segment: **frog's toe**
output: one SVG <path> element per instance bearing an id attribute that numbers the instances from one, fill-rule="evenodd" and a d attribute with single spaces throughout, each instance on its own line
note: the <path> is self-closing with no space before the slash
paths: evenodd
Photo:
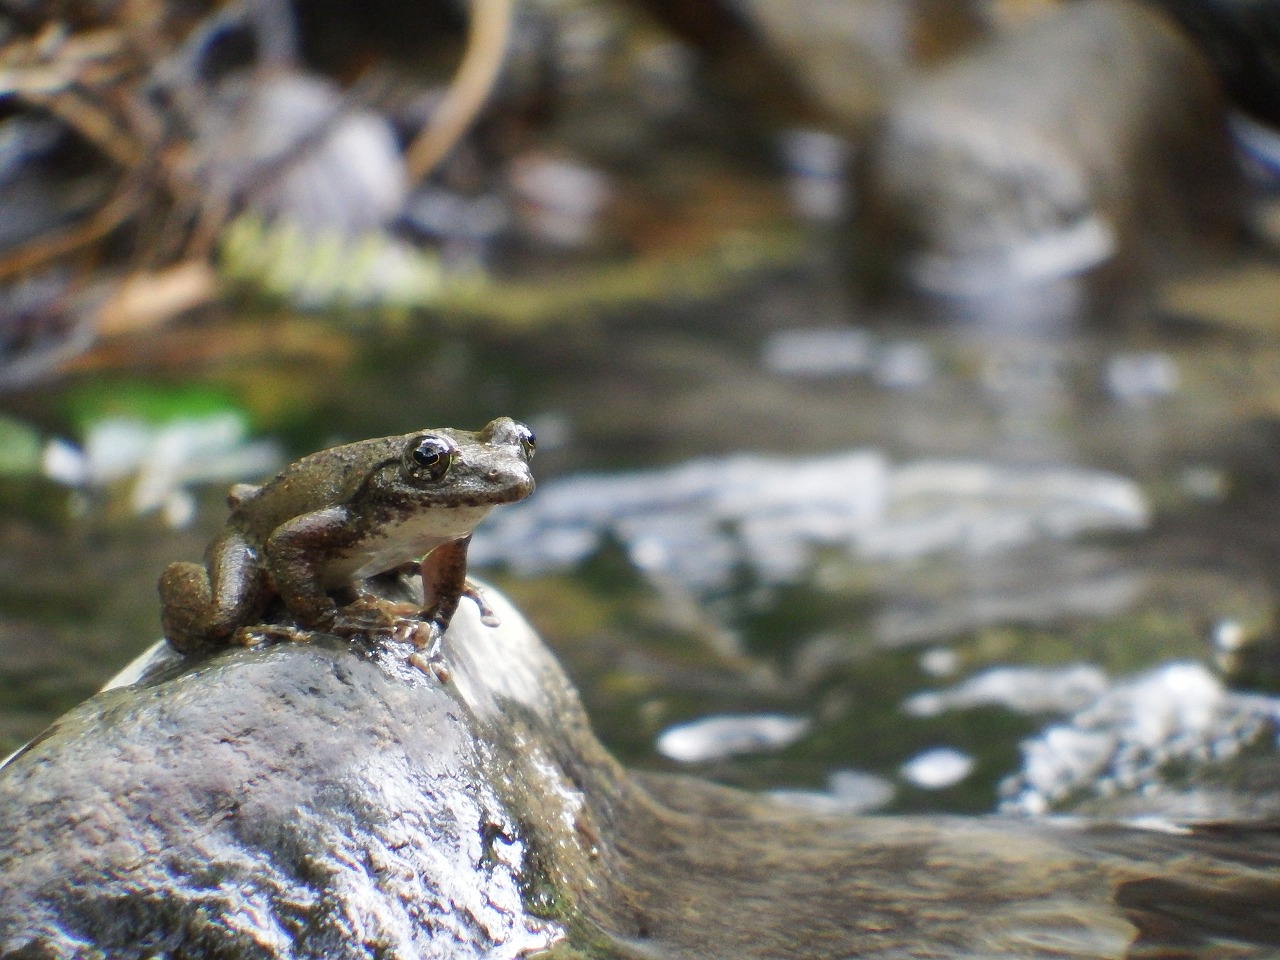
<path id="1" fill-rule="evenodd" d="M 495 612 L 488 604 L 480 587 L 468 580 L 462 591 L 462 595 L 472 600 L 478 608 L 481 623 L 488 627 L 495 627 L 500 626 L 500 620 Z"/>
<path id="2" fill-rule="evenodd" d="M 339 618 L 341 627 L 348 632 L 363 630 L 382 633 L 398 628 L 406 622 L 417 622 L 419 609 L 415 604 L 393 602 L 370 594 L 363 594 L 354 601 L 341 609 Z"/>
<path id="3" fill-rule="evenodd" d="M 416 617 L 407 617 L 398 619 L 390 625 L 387 631 L 393 639 L 404 642 L 412 642 L 418 649 L 433 648 L 438 647 L 440 632 L 437 624 L 430 622 L 426 622 Z"/>
<path id="4" fill-rule="evenodd" d="M 363 596 L 343 607 L 332 632 L 347 638 L 379 638 L 402 642 L 411 642 L 419 649 L 429 647 L 442 631 L 437 622 L 422 619 L 420 608 L 412 604 L 394 602 L 370 596 Z"/>
<path id="5" fill-rule="evenodd" d="M 452 679 L 452 673 L 439 657 L 433 658 L 422 652 L 416 652 L 407 659 L 408 663 L 427 675 L 435 677 L 440 683 L 449 683 Z"/>
<path id="6" fill-rule="evenodd" d="M 273 643 L 284 642 L 301 643 L 310 641 L 313 635 L 313 631 L 282 624 L 260 624 L 239 628 L 231 637 L 231 644 L 252 648 Z"/>
<path id="7" fill-rule="evenodd" d="M 445 630 L 438 622 L 418 620 L 415 627 L 410 630 L 404 638 L 412 642 L 418 650 L 412 656 L 423 657 L 432 662 L 440 660 L 442 652 L 442 643 Z"/>

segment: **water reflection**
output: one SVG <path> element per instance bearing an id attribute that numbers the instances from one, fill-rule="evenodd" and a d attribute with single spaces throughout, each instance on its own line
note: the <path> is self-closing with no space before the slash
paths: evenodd
<path id="1" fill-rule="evenodd" d="M 811 569 L 816 549 L 835 548 L 867 560 L 894 561 L 945 553 L 994 555 L 1044 539 L 1068 539 L 1087 532 L 1143 529 L 1149 521 L 1149 507 L 1141 488 L 1131 480 L 1106 472 L 1073 467 L 1030 466 L 974 461 L 923 460 L 895 465 L 878 450 L 857 450 L 805 458 L 743 453 L 721 458 L 701 458 L 663 470 L 560 478 L 543 484 L 536 499 L 505 511 L 477 533 L 472 550 L 479 563 L 501 562 L 528 573 L 572 566 L 585 560 L 610 537 L 622 543 L 640 570 L 660 570 L 701 591 L 725 587 L 743 567 L 765 584 L 793 581 Z"/>
<path id="2" fill-rule="evenodd" d="M 950 747 L 936 747 L 910 758 L 901 766 L 901 777 L 909 783 L 924 790 L 937 790 L 958 785 L 974 771 L 975 759 L 968 754 Z"/>
<path id="3" fill-rule="evenodd" d="M 835 769 L 828 775 L 825 790 L 776 789 L 769 791 L 769 796 L 775 800 L 789 805 L 820 814 L 852 814 L 873 812 L 886 806 L 895 798 L 896 786 L 887 778 L 852 769 Z"/>
<path id="4" fill-rule="evenodd" d="M 705 717 L 669 728 L 660 735 L 655 744 L 659 752 L 670 759 L 685 763 L 696 763 L 722 759 L 741 754 L 751 754 L 780 750 L 796 742 L 810 730 L 810 722 L 802 717 L 773 714 L 719 715 Z"/>
<path id="5" fill-rule="evenodd" d="M 910 715 L 926 717 L 939 715 L 945 711 L 994 704 L 1022 713 L 1063 713 L 1083 708 L 1093 702 L 1107 690 L 1108 682 L 1105 672 L 1093 664 L 1076 664 L 1058 668 L 1024 667 L 999 667 L 985 670 L 946 690 L 926 691 L 915 694 L 903 703 L 903 710 Z"/>
<path id="6" fill-rule="evenodd" d="M 1055 231 L 1027 238 L 1017 244 L 996 252 L 959 259 L 949 255 L 922 253 L 913 257 L 907 267 L 911 280 L 922 290 L 953 297 L 999 297 L 1022 288 L 1036 292 L 1045 281 L 1082 273 L 1107 261 L 1116 252 L 1117 242 L 1113 228 L 1099 216 L 1088 216 Z"/>

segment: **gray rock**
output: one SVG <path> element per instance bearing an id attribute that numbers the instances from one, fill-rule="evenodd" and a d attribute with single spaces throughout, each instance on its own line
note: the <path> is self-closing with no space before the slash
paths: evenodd
<path id="1" fill-rule="evenodd" d="M 884 104 L 884 99 L 922 63 L 931 62 L 962 47 L 982 32 L 982 3 L 971 0 L 916 0 L 906 3 L 901 0 L 730 0 L 721 6 L 745 20 L 808 97 L 822 110 L 828 119 L 849 132 L 860 132 Z"/>
<path id="2" fill-rule="evenodd" d="M 335 958 L 516 957 L 550 948 L 554 956 L 716 958 L 919 957 L 1118 957 L 1178 945 L 1178 957 L 1275 957 L 1280 936 L 1276 914 L 1280 841 L 1268 828 L 1178 832 L 1039 821 L 820 816 L 691 779 L 627 775 L 594 740 L 576 694 L 544 646 L 507 602 L 490 594 L 503 626 L 486 629 L 466 602 L 446 639 L 447 682 L 412 667 L 399 643 L 313 641 L 225 652 L 203 663 L 161 662 L 135 683 L 108 690 L 69 714 L 0 771 L 0 958 Z"/>
<path id="3" fill-rule="evenodd" d="M 355 236 L 384 227 L 400 213 L 408 196 L 408 179 L 392 125 L 386 118 L 368 109 L 357 109 L 336 87 L 319 77 L 301 72 L 281 70 L 226 79 L 200 113 L 194 150 L 198 182 L 218 203 L 240 204 L 267 219 L 278 219 L 293 224 L 306 235 Z"/>
<path id="4" fill-rule="evenodd" d="M 892 100 L 870 151 L 866 203 L 872 232 L 904 257 L 906 272 L 915 285 L 941 293 L 970 295 L 1077 274 L 1112 259 L 1146 270 L 1239 224 L 1240 187 L 1217 83 L 1205 58 L 1177 28 L 1144 4 L 1122 0 L 1084 0 L 1042 17 L 923 77 Z"/>
<path id="5" fill-rule="evenodd" d="M 481 731 L 507 711 L 506 736 L 519 736 L 524 699 L 550 709 L 533 662 L 478 691 L 464 670 L 448 685 L 403 662 L 406 652 L 317 638 L 311 643 L 232 651 L 195 666 L 169 662 L 137 685 L 110 689 L 63 718 L 2 770 L 0 793 L 0 955 L 35 940 L 38 955 L 253 957 L 387 957 L 516 955 L 552 943 L 560 927 L 525 911 L 531 852 L 511 809 L 552 811 L 560 797 L 531 797 L 525 786 L 552 786 L 550 777 L 503 779 L 512 757 L 491 747 Z M 504 634 L 525 635 L 515 614 Z M 490 633 L 472 618 L 470 633 Z"/>

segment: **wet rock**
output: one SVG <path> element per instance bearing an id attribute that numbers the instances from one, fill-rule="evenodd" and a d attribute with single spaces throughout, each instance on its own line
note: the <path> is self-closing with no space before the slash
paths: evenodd
<path id="1" fill-rule="evenodd" d="M 1232 790 L 1231 783 L 1242 786 L 1275 773 L 1277 759 L 1258 745 L 1274 742 L 1280 727 L 1280 703 L 1273 697 L 1232 691 L 1199 663 L 1173 662 L 1143 675 L 1116 683 L 1061 723 L 1022 744 L 1023 768 L 1001 784 L 1002 806 L 1008 812 L 1041 812 L 1051 809 L 1085 812 L 1103 807 L 1135 816 L 1150 812 L 1183 818 L 1263 818 L 1277 814 L 1272 791 Z M 1240 762 L 1250 749 L 1262 756 Z"/>
<path id="2" fill-rule="evenodd" d="M 560 936 L 558 924 L 525 911 L 526 884 L 534 874 L 521 816 L 571 816 L 577 799 L 569 774 L 539 750 L 525 758 L 559 772 L 549 778 L 516 774 L 506 783 L 513 741 L 494 752 L 479 729 L 508 710 L 507 733 L 518 738 L 530 703 L 554 711 L 542 688 L 536 658 L 479 691 L 463 663 L 448 685 L 404 663 L 405 651 L 358 649 L 318 639 L 313 643 L 234 651 L 192 668 L 171 660 L 140 685 L 110 690 L 68 715 L 5 769 L 0 795 L 3 847 L 0 886 L 0 955 L 36 942 L 38 955 L 79 956 L 88 946 L 115 957 L 150 956 L 163 951 L 201 957 L 389 957 L 514 955 L 551 944 Z M 533 783 L 566 791 L 557 799 L 524 794 Z M 504 635 L 524 636 L 516 617 Z M 472 619 L 471 633 L 489 632 Z"/>
<path id="3" fill-rule="evenodd" d="M 372 111 L 356 108 L 337 88 L 317 76 L 284 71 L 229 78 L 201 116 L 196 147 L 198 179 L 211 195 L 230 205 L 241 205 L 269 219 L 284 219 L 307 231 L 353 236 L 384 226 L 400 213 L 408 193 L 407 177 L 391 123 Z"/>
<path id="4" fill-rule="evenodd" d="M 452 958 L 521 956 L 549 947 L 559 956 L 733 957 L 1107 957 L 1180 946 L 1179 957 L 1216 956 L 1274 956 L 1280 925 L 1273 921 L 1280 839 L 1273 831 L 1240 827 L 1180 832 L 1018 820 L 890 818 L 825 815 L 683 778 L 627 775 L 594 740 L 575 693 L 545 647 L 507 603 L 490 595 L 504 625 L 487 629 L 466 603 L 445 641 L 446 682 L 410 666 L 397 643 L 324 639 L 222 653 L 202 663 L 162 660 L 135 683 L 109 690 L 71 712 L 0 771 L 0 957 Z"/>
<path id="5" fill-rule="evenodd" d="M 842 126 L 856 130 L 864 126 L 882 105 L 885 93 L 899 84 L 922 62 L 934 60 L 960 48 L 982 30 L 979 5 L 962 0 L 917 0 L 911 4 L 895 0 L 730 0 L 726 7 L 740 13 L 808 95 Z"/>
<path id="6" fill-rule="evenodd" d="M 1239 219 L 1239 185 L 1217 84 L 1208 63 L 1187 37 L 1155 10 L 1123 0 L 1092 0 L 1066 5 L 922 78 L 891 102 L 871 152 L 866 201 L 871 232 L 897 250 L 914 285 L 942 293 L 972 295 L 1077 274 L 1114 258 L 1132 266 L 1150 267 L 1232 227 Z"/>

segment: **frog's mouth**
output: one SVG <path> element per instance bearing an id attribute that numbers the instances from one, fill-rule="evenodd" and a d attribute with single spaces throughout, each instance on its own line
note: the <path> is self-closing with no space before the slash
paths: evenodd
<path id="1" fill-rule="evenodd" d="M 534 490 L 534 482 L 530 476 L 530 479 L 506 486 L 498 490 L 490 490 L 485 494 L 484 503 L 491 507 L 499 507 L 506 503 L 517 503 L 527 498 Z"/>
<path id="2" fill-rule="evenodd" d="M 496 499 L 494 503 L 508 503 L 517 502 L 526 498 L 534 492 L 536 484 L 532 475 L 526 472 L 524 476 L 519 478 L 509 485 L 501 489 L 499 493 L 500 499 Z"/>

